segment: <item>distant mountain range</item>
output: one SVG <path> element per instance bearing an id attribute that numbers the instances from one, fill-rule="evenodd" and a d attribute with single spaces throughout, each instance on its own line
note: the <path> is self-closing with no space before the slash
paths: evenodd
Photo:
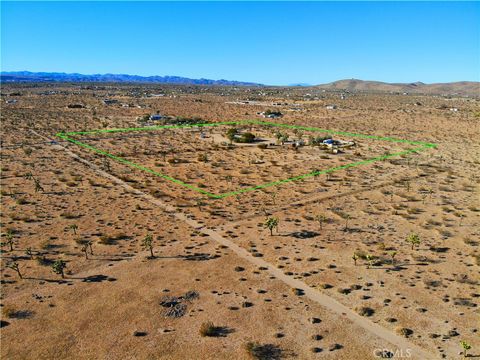
<path id="1" fill-rule="evenodd" d="M 480 82 L 472 82 L 468 81 L 444 83 L 440 83 L 426 84 L 421 82 L 407 83 L 388 83 L 376 81 L 367 81 L 355 79 L 348 80 L 341 80 L 326 84 L 315 86 L 318 88 L 328 90 L 360 91 L 373 92 L 384 92 L 407 93 L 438 94 L 451 94 L 466 95 L 480 97 Z"/>
<path id="2" fill-rule="evenodd" d="M 113 83 L 117 82 L 132 83 L 147 83 L 170 84 L 214 85 L 237 86 L 262 86 L 261 84 L 246 82 L 224 80 L 196 79 L 174 76 L 145 76 L 122 74 L 96 74 L 88 75 L 76 73 L 39 72 L 20 71 L 14 72 L 1 72 L 0 77 L 1 82 L 90 82 L 108 82 Z"/>
<path id="3" fill-rule="evenodd" d="M 15 72 L 0 72 L 0 79 L 2 83 L 29 82 L 99 82 L 146 83 L 169 84 L 212 85 L 237 86 L 266 86 L 258 83 L 224 80 L 196 79 L 174 76 L 145 76 L 121 74 L 98 74 L 88 75 L 75 73 L 39 72 L 17 71 Z M 427 94 L 444 94 L 480 97 L 480 82 L 475 82 L 465 81 L 459 82 L 426 84 L 421 82 L 407 83 L 390 83 L 375 81 L 367 81 L 355 79 L 341 80 L 330 83 L 313 86 L 302 83 L 291 84 L 290 86 L 297 87 L 304 87 L 329 90 L 346 91 L 410 93 Z"/>

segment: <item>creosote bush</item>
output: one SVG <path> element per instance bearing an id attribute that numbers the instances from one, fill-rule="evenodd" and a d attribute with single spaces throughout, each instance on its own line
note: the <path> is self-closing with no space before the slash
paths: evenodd
<path id="1" fill-rule="evenodd" d="M 201 326 L 199 332 L 202 337 L 213 337 L 217 335 L 217 328 L 212 322 L 208 321 L 201 324 Z"/>

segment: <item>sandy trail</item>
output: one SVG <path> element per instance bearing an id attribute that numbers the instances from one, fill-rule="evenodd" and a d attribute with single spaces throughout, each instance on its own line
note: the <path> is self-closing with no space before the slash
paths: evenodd
<path id="1" fill-rule="evenodd" d="M 167 204 L 152 196 L 134 188 L 122 180 L 104 171 L 99 167 L 93 163 L 79 156 L 67 148 L 58 144 L 51 146 L 56 149 L 65 151 L 68 155 L 92 169 L 95 173 L 119 185 L 129 192 L 139 196 L 151 203 L 160 207 L 172 216 L 184 222 L 193 228 L 201 231 L 220 244 L 228 247 L 237 255 L 242 258 L 259 267 L 265 267 L 269 273 L 287 285 L 293 288 L 301 289 L 306 297 L 342 317 L 347 318 L 355 324 L 390 344 L 383 347 L 386 348 L 393 348 L 392 351 L 396 351 L 404 353 L 411 353 L 413 359 L 426 360 L 435 359 L 436 356 L 405 338 L 358 314 L 354 311 L 331 297 L 311 287 L 302 281 L 285 274 L 279 269 L 262 259 L 251 255 L 248 251 L 221 235 L 213 229 L 209 229 L 184 213 L 177 210 L 174 206 Z M 50 140 L 49 138 L 36 132 L 37 131 L 31 130 L 33 134 L 46 140 Z"/>

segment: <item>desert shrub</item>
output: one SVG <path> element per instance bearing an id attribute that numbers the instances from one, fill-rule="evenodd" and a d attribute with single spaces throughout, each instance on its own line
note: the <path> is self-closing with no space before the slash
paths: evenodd
<path id="1" fill-rule="evenodd" d="M 472 258 L 473 257 L 476 264 L 476 265 L 480 266 L 480 254 L 472 254 Z"/>
<path id="2" fill-rule="evenodd" d="M 2 315 L 6 318 L 14 318 L 16 313 L 16 309 L 13 306 L 9 305 L 4 305 L 2 308 Z"/>
<path id="3" fill-rule="evenodd" d="M 208 321 L 201 324 L 199 332 L 202 337 L 213 337 L 217 335 L 217 328 L 212 322 Z"/>
<path id="4" fill-rule="evenodd" d="M 278 359 L 282 357 L 282 353 L 281 349 L 274 345 L 270 344 L 262 345 L 256 342 L 247 342 L 244 346 L 248 356 L 252 359 L 264 360 L 271 359 Z"/>
<path id="5" fill-rule="evenodd" d="M 199 154 L 197 158 L 198 161 L 201 162 L 208 162 L 208 158 L 207 154 Z"/>
<path id="6" fill-rule="evenodd" d="M 43 240 L 40 244 L 40 248 L 43 250 L 48 250 L 52 248 L 52 244 L 48 238 L 47 240 Z"/>
<path id="7" fill-rule="evenodd" d="M 405 337 L 408 337 L 413 334 L 413 330 L 412 330 L 408 328 L 397 328 L 397 333 Z"/>
<path id="8" fill-rule="evenodd" d="M 60 217 L 67 219 L 73 219 L 78 218 L 78 216 L 70 212 L 62 212 L 64 213 L 60 214 Z"/>
<path id="9" fill-rule="evenodd" d="M 177 158 L 171 158 L 166 161 L 171 164 L 175 164 L 180 163 L 180 160 Z"/>
<path id="10" fill-rule="evenodd" d="M 369 317 L 373 315 L 375 311 L 371 308 L 367 307 L 361 307 L 356 309 L 358 314 L 362 316 L 364 316 Z"/>
<path id="11" fill-rule="evenodd" d="M 297 296 L 301 296 L 304 295 L 304 291 L 301 289 L 297 288 L 293 288 L 292 290 L 293 294 Z"/>
<path id="12" fill-rule="evenodd" d="M 251 133 L 247 132 L 245 133 L 243 133 L 236 141 L 240 143 L 250 143 L 254 142 L 255 139 L 255 135 Z"/>
<path id="13" fill-rule="evenodd" d="M 115 237 L 110 236 L 106 235 L 102 235 L 99 240 L 99 243 L 103 245 L 113 245 L 117 242 L 116 241 Z"/>
<path id="14" fill-rule="evenodd" d="M 44 256 L 37 256 L 36 259 L 37 263 L 41 266 L 52 266 L 50 265 L 54 262 L 53 261 L 49 259 Z"/>

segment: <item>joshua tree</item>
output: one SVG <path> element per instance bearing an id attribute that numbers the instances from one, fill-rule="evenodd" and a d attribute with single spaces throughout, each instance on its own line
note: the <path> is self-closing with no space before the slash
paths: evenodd
<path id="1" fill-rule="evenodd" d="M 30 257 L 31 260 L 33 260 L 33 252 L 31 248 L 32 247 L 28 247 L 27 249 L 26 247 L 25 254 Z"/>
<path id="2" fill-rule="evenodd" d="M 422 195 L 422 204 L 425 204 L 425 201 L 428 195 L 427 193 L 422 193 L 421 197 Z"/>
<path id="3" fill-rule="evenodd" d="M 82 245 L 81 249 L 82 253 L 83 251 L 85 255 L 85 259 L 88 259 L 88 250 L 90 241 L 87 241 Z"/>
<path id="4" fill-rule="evenodd" d="M 230 142 L 230 144 L 232 144 L 238 132 L 236 128 L 232 128 L 227 131 L 226 135 Z"/>
<path id="5" fill-rule="evenodd" d="M 109 159 L 106 157 L 104 157 L 103 160 L 103 168 L 106 172 L 110 172 L 111 169 Z"/>
<path id="6" fill-rule="evenodd" d="M 158 152 L 160 153 L 159 154 L 162 156 L 163 162 L 166 162 L 166 158 L 167 152 L 168 151 L 162 150 Z"/>
<path id="7" fill-rule="evenodd" d="M 391 258 L 391 263 L 393 266 L 394 262 L 394 259 L 397 253 L 397 251 L 392 251 L 388 252 L 388 253 Z"/>
<path id="8" fill-rule="evenodd" d="M 25 174 L 24 177 L 26 180 L 33 180 L 34 184 L 34 188 L 35 192 L 40 192 L 38 191 L 44 192 L 44 190 L 40 183 L 40 181 L 36 178 L 34 176 L 31 172 L 29 172 Z"/>
<path id="9" fill-rule="evenodd" d="M 10 251 L 13 251 L 14 239 L 13 232 L 12 230 L 8 230 L 6 233 L 6 238 L 8 240 L 4 243 L 10 246 Z"/>
<path id="10" fill-rule="evenodd" d="M 34 188 L 35 192 L 44 192 L 44 189 L 41 185 L 38 179 L 34 179 Z"/>
<path id="11" fill-rule="evenodd" d="M 320 170 L 316 168 L 314 168 L 311 173 L 312 174 L 313 174 L 314 179 L 317 179 L 319 175 Z"/>
<path id="12" fill-rule="evenodd" d="M 355 252 L 354 252 L 352 256 L 353 262 L 354 260 L 354 264 L 355 266 L 357 265 L 357 261 L 359 257 L 358 256 Z"/>
<path id="13" fill-rule="evenodd" d="M 345 222 L 345 226 L 344 231 L 348 231 L 348 223 L 351 218 L 352 217 L 348 214 L 345 214 L 344 216 Z"/>
<path id="14" fill-rule="evenodd" d="M 92 242 L 89 240 L 83 239 L 80 239 L 76 240 L 76 242 L 81 248 L 81 250 L 85 255 L 85 259 L 88 259 L 88 250 L 91 245 Z"/>
<path id="15" fill-rule="evenodd" d="M 32 173 L 30 172 L 29 172 L 25 174 L 24 177 L 26 180 L 30 180 L 34 179 L 34 177 Z"/>
<path id="16" fill-rule="evenodd" d="M 62 278 L 64 278 L 64 270 L 66 267 L 66 263 L 64 260 L 58 259 L 52 264 L 52 271 L 57 274 L 61 275 Z"/>
<path id="17" fill-rule="evenodd" d="M 373 267 L 374 260 L 374 256 L 369 254 L 366 255 L 367 265 L 367 269 L 369 269 L 372 265 Z"/>
<path id="18" fill-rule="evenodd" d="M 270 195 L 271 196 L 273 205 L 276 205 L 276 202 L 277 192 L 274 192 L 270 193 Z"/>
<path id="19" fill-rule="evenodd" d="M 411 244 L 411 249 L 413 250 L 416 245 L 418 248 L 419 244 L 420 246 L 421 240 L 417 233 L 412 233 L 410 234 L 409 234 L 406 240 L 408 242 Z"/>
<path id="20" fill-rule="evenodd" d="M 471 349 L 471 345 L 465 341 L 463 340 L 459 342 L 462 347 L 463 351 L 463 357 L 466 358 L 468 356 L 467 351 Z"/>
<path id="21" fill-rule="evenodd" d="M 69 229 L 73 231 L 74 235 L 76 235 L 76 232 L 78 228 L 79 227 L 75 224 L 71 224 L 70 226 L 69 224 Z"/>
<path id="22" fill-rule="evenodd" d="M 405 179 L 405 183 L 407 190 L 407 192 L 410 192 L 410 181 L 408 178 L 406 181 Z"/>
<path id="23" fill-rule="evenodd" d="M 7 267 L 17 272 L 18 275 L 20 279 L 23 279 L 23 277 L 20 271 L 19 264 L 16 262 L 12 262 L 14 263 L 7 264 Z"/>
<path id="24" fill-rule="evenodd" d="M 153 236 L 150 234 L 148 234 L 143 238 L 142 243 L 142 247 L 145 249 L 150 251 L 151 257 L 152 258 L 154 258 L 153 247 Z"/>
<path id="25" fill-rule="evenodd" d="M 323 223 L 327 220 L 326 216 L 322 215 L 323 214 L 319 214 L 315 216 L 315 220 L 319 222 L 319 226 L 321 231 L 323 230 Z"/>
<path id="26" fill-rule="evenodd" d="M 94 255 L 93 250 L 93 242 L 89 240 L 88 243 L 88 245 L 90 252 L 91 255 Z"/>
<path id="27" fill-rule="evenodd" d="M 268 217 L 265 223 L 265 227 L 269 229 L 270 231 L 271 236 L 273 236 L 273 229 L 277 228 L 277 233 L 278 231 L 278 218 L 270 217 L 269 219 Z"/>
<path id="28" fill-rule="evenodd" d="M 202 210 L 202 206 L 205 205 L 205 204 L 201 198 L 197 198 L 199 199 L 195 199 L 196 205 L 201 212 Z"/>
<path id="29" fill-rule="evenodd" d="M 282 133 L 278 132 L 275 134 L 275 136 L 277 139 L 277 144 L 280 143 L 283 136 Z"/>

